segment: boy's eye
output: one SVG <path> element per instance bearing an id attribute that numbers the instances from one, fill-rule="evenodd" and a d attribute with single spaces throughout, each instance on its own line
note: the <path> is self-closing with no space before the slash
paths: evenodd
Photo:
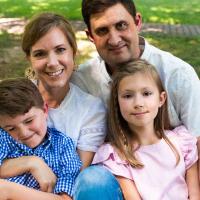
<path id="1" fill-rule="evenodd" d="M 13 127 L 9 128 L 6 129 L 7 132 L 11 132 L 15 130 L 15 128 Z"/>
<path id="2" fill-rule="evenodd" d="M 123 21 L 116 24 L 116 29 L 120 31 L 125 30 L 127 29 L 128 25 L 128 23 Z"/>
<path id="3" fill-rule="evenodd" d="M 32 119 L 28 119 L 30 120 L 26 120 L 25 123 L 26 124 L 28 124 L 32 122 L 34 120 Z"/>

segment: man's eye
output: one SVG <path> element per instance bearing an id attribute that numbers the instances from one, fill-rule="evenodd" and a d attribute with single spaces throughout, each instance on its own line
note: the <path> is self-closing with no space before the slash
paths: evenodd
<path id="1" fill-rule="evenodd" d="M 94 32 L 99 36 L 103 36 L 107 34 L 108 33 L 108 29 L 105 27 L 101 28 L 99 28 Z"/>
<path id="2" fill-rule="evenodd" d="M 116 29 L 119 30 L 126 30 L 128 26 L 128 23 L 124 22 L 120 22 L 116 24 Z"/>

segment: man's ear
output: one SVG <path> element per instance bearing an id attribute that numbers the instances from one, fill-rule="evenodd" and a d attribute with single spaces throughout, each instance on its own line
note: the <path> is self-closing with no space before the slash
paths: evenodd
<path id="1" fill-rule="evenodd" d="M 141 13 L 137 12 L 135 18 L 135 22 L 137 29 L 137 30 L 139 33 L 142 27 L 142 17 Z"/>
<path id="2" fill-rule="evenodd" d="M 88 39 L 92 42 L 94 42 L 93 37 L 91 33 L 92 32 L 87 29 L 85 29 L 85 33 L 86 33 Z"/>

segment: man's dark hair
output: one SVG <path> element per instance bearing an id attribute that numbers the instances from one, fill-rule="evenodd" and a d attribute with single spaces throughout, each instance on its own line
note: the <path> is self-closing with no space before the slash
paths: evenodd
<path id="1" fill-rule="evenodd" d="M 11 117 L 15 117 L 15 116 L 27 113 L 32 107 L 35 107 L 43 109 L 44 103 L 44 102 L 40 93 L 37 87 L 32 81 L 25 78 L 17 78 L 15 79 L 10 79 L 4 80 L 0 82 L 0 115 L 7 115 Z"/>
<path id="2" fill-rule="evenodd" d="M 90 19 L 91 15 L 103 12 L 110 7 L 115 5 L 116 4 L 121 3 L 133 18 L 135 21 L 136 12 L 136 8 L 134 2 L 131 0 L 82 0 L 82 14 L 84 21 L 85 22 L 87 26 L 89 31 L 90 31 Z"/>

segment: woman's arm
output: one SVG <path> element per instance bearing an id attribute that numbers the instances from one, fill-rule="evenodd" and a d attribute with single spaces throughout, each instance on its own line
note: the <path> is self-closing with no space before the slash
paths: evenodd
<path id="1" fill-rule="evenodd" d="M 72 200 L 72 198 L 66 194 L 62 194 L 60 195 L 44 192 L 32 189 L 22 185 L 4 180 L 0 179 L 0 200 L 25 200 L 23 199 L 30 200 L 68 200 Z"/>
<path id="2" fill-rule="evenodd" d="M 141 200 L 141 198 L 133 181 L 129 179 L 123 177 L 117 176 L 116 177 L 119 183 L 122 190 L 123 196 L 124 194 L 124 199 L 127 200 Z"/>
<path id="3" fill-rule="evenodd" d="M 52 192 L 54 187 L 56 183 L 57 178 L 50 167 L 39 157 L 33 156 L 24 156 L 19 158 L 9 159 L 4 161 L 0 168 L 0 178 L 7 178 L 12 177 L 23 174 L 24 173 L 31 173 L 34 178 L 36 179 L 40 186 L 40 190 L 46 192 Z"/>
<path id="4" fill-rule="evenodd" d="M 82 170 L 87 167 L 91 164 L 95 153 L 94 152 L 84 151 L 78 149 L 77 151 L 80 158 L 82 162 L 82 166 L 81 170 Z"/>
<path id="5" fill-rule="evenodd" d="M 200 188 L 198 176 L 198 168 L 197 161 L 196 163 L 192 165 L 188 170 L 187 168 L 186 175 L 186 182 L 188 187 L 189 199 L 192 200 L 200 200 Z"/>

